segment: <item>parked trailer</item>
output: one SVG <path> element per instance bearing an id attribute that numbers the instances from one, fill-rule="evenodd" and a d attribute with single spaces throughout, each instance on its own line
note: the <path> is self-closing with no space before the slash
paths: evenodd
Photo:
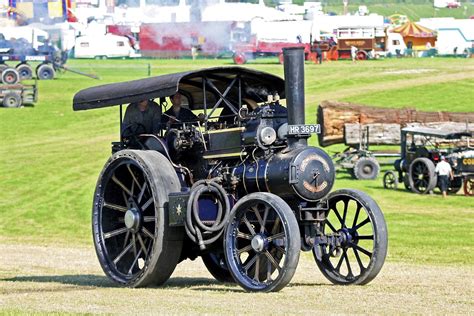
<path id="1" fill-rule="evenodd" d="M 32 105 L 37 102 L 38 98 L 38 92 L 36 84 L 30 85 L 19 84 L 7 85 L 2 84 L 0 87 L 0 104 L 4 107 L 12 108 L 15 107 L 19 107 L 23 105 Z"/>
<path id="2" fill-rule="evenodd" d="M 357 48 L 356 59 L 361 60 L 365 60 L 371 58 L 375 58 L 382 57 L 389 53 L 393 55 L 400 55 L 406 48 L 403 39 L 399 33 L 386 32 L 383 27 L 345 27 L 337 29 L 337 49 L 339 58 L 346 59 L 351 59 L 351 47 L 353 46 Z"/>

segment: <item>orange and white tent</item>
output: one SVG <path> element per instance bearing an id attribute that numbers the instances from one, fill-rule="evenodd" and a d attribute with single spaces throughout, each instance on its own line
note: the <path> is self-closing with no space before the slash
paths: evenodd
<path id="1" fill-rule="evenodd" d="M 409 43 L 412 42 L 412 49 L 417 50 L 426 50 L 426 44 L 429 42 L 432 47 L 434 47 L 437 36 L 435 31 L 417 24 L 413 22 L 409 21 L 408 22 L 396 28 L 391 30 L 391 32 L 400 33 L 402 36 L 406 45 L 410 47 Z"/>

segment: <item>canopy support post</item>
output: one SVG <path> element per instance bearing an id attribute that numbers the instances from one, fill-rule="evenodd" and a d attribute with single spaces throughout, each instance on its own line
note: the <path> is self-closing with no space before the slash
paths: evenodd
<path id="1" fill-rule="evenodd" d="M 120 104 L 120 111 L 119 109 L 120 117 L 120 141 L 122 144 L 123 140 L 122 129 L 123 120 L 122 111 L 123 113 L 122 104 Z"/>

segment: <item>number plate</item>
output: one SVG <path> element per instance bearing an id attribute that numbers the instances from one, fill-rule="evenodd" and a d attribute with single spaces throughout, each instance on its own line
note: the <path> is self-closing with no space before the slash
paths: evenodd
<path id="1" fill-rule="evenodd" d="M 321 131 L 320 124 L 312 124 L 310 125 L 288 125 L 288 135 L 292 135 L 311 134 L 317 134 L 321 133 Z"/>

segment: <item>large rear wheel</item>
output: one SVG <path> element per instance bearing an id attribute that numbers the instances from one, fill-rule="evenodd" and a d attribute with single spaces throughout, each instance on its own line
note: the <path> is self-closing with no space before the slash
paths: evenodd
<path id="1" fill-rule="evenodd" d="M 384 263 L 387 251 L 388 238 L 386 225 L 383 214 L 375 201 L 363 192 L 355 190 L 344 189 L 330 193 L 328 199 L 329 210 L 326 215 L 326 219 L 321 228 L 322 232 L 327 240 L 314 247 L 313 254 L 317 265 L 325 277 L 333 283 L 345 285 L 355 284 L 360 285 L 369 283 L 380 271 Z"/>
<path id="2" fill-rule="evenodd" d="M 436 186 L 437 182 L 437 176 L 435 172 L 435 167 L 434 163 L 430 160 L 426 158 L 417 158 L 410 164 L 409 171 L 409 185 L 412 191 L 416 193 L 424 194 L 428 192 L 433 190 Z"/>
<path id="3" fill-rule="evenodd" d="M 474 177 L 472 174 L 471 176 L 467 176 L 464 181 L 464 194 L 467 196 L 474 196 Z"/>
<path id="4" fill-rule="evenodd" d="M 247 291 L 264 292 L 279 291 L 289 283 L 295 272 L 299 260 L 300 246 L 300 237 L 299 228 L 294 214 L 286 202 L 274 194 L 260 192 L 250 194 L 239 200 L 233 209 L 225 234 L 224 246 L 227 265 L 235 281 Z"/>
<path id="5" fill-rule="evenodd" d="M 180 191 L 179 181 L 170 162 L 160 153 L 153 151 L 142 151 L 124 150 L 116 153 L 108 160 L 98 180 L 93 207 L 92 223 L 94 242 L 98 258 L 105 273 L 109 278 L 118 284 L 135 287 L 140 287 L 152 284 L 162 284 L 169 278 L 178 263 L 182 247 L 183 229 L 169 227 L 164 205 L 168 202 L 168 193 Z"/>

